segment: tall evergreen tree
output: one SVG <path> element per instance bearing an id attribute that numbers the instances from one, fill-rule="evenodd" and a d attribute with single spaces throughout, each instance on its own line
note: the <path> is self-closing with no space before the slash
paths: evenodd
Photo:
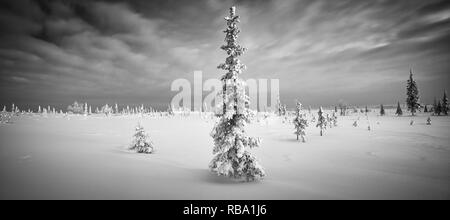
<path id="1" fill-rule="evenodd" d="M 250 154 L 249 149 L 260 146 L 260 139 L 247 136 L 245 129 L 245 125 L 250 122 L 250 112 L 248 108 L 249 99 L 245 92 L 245 84 L 239 77 L 245 67 L 238 58 L 244 53 L 245 49 L 237 43 L 238 33 L 240 32 L 237 26 L 240 17 L 235 14 L 235 7 L 230 7 L 229 14 L 225 19 L 228 27 L 223 31 L 226 35 L 225 40 L 226 44 L 221 47 L 228 55 L 224 63 L 220 64 L 218 68 L 227 71 L 221 78 L 222 83 L 223 111 L 218 122 L 211 133 L 214 140 L 214 146 L 213 151 L 214 157 L 210 163 L 209 167 L 212 172 L 223 176 L 227 176 L 236 179 L 250 181 L 258 180 L 265 176 L 265 172 L 254 156 Z"/>
<path id="2" fill-rule="evenodd" d="M 419 91 L 416 83 L 414 79 L 413 78 L 412 70 L 410 70 L 410 76 L 407 82 L 407 97 L 406 101 L 408 109 L 412 114 L 414 116 L 416 112 L 420 107 L 419 100 Z"/>
<path id="3" fill-rule="evenodd" d="M 299 140 L 299 135 L 302 139 L 302 142 L 305 142 L 305 138 L 306 134 L 305 130 L 308 125 L 307 121 L 303 116 L 303 114 L 301 114 L 301 106 L 302 106 L 300 102 L 297 102 L 296 111 L 296 116 L 294 120 L 293 119 L 293 123 L 295 127 L 294 134 L 298 135 L 297 136 L 297 140 Z"/>
<path id="4" fill-rule="evenodd" d="M 429 112 L 428 109 L 427 105 L 424 105 L 424 112 L 427 113 Z"/>
<path id="5" fill-rule="evenodd" d="M 442 112 L 444 115 L 448 115 L 448 111 L 449 107 L 448 104 L 448 100 L 447 95 L 445 90 L 444 89 L 444 93 L 442 101 Z"/>
<path id="6" fill-rule="evenodd" d="M 383 116 L 385 115 L 385 112 L 384 107 L 381 103 L 380 110 L 380 115 Z"/>

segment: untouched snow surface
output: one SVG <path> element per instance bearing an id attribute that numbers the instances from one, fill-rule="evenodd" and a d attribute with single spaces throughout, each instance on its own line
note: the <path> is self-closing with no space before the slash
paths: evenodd
<path id="1" fill-rule="evenodd" d="M 208 165 L 212 157 L 212 139 L 209 135 L 214 123 L 212 119 L 206 120 L 196 116 L 166 118 L 162 117 L 116 116 L 74 116 L 50 115 L 46 117 L 38 115 L 27 115 L 14 118 L 14 124 L 0 124 L 0 199 L 7 199 L 450 199 L 450 117 L 432 117 L 432 126 L 426 125 L 427 116 L 414 116 L 415 124 L 410 126 L 411 117 L 379 116 L 371 115 L 369 119 L 372 131 L 368 131 L 366 116 L 358 115 L 339 117 L 339 127 L 326 130 L 323 137 L 319 137 L 319 130 L 311 122 L 307 132 L 307 143 L 296 141 L 292 123 L 282 123 L 281 119 L 274 116 L 249 125 L 248 133 L 263 138 L 261 147 L 252 151 L 266 170 L 267 177 L 260 182 L 242 183 L 215 176 L 208 171 Z M 134 153 L 127 149 L 131 143 L 134 129 L 139 121 L 155 143 L 156 153 L 148 155 Z M 351 126 L 359 116 L 359 127 Z"/>

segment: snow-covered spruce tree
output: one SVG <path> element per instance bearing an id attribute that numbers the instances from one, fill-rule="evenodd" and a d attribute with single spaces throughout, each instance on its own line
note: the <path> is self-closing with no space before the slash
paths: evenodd
<path id="1" fill-rule="evenodd" d="M 318 122 L 316 126 L 320 128 L 320 136 L 323 136 L 323 130 L 326 129 L 327 125 L 327 123 L 325 117 L 323 115 L 323 111 L 322 107 L 319 108 L 318 117 Z"/>
<path id="2" fill-rule="evenodd" d="M 338 120 L 336 119 L 338 119 L 336 115 L 336 111 L 332 113 L 332 118 L 333 126 L 336 127 L 338 126 Z"/>
<path id="3" fill-rule="evenodd" d="M 449 107 L 448 104 L 448 100 L 447 96 L 446 91 L 444 91 L 444 95 L 443 96 L 441 110 L 444 115 L 448 115 L 448 111 Z"/>
<path id="4" fill-rule="evenodd" d="M 381 103 L 380 108 L 380 115 L 383 116 L 385 115 L 385 112 L 384 107 Z"/>
<path id="5" fill-rule="evenodd" d="M 397 116 L 402 116 L 403 113 L 399 102 L 398 103 L 396 113 Z"/>
<path id="6" fill-rule="evenodd" d="M 299 135 L 302 139 L 302 142 L 305 142 L 305 138 L 306 134 L 305 130 L 308 125 L 307 121 L 303 116 L 301 113 L 301 106 L 302 106 L 300 102 L 297 102 L 296 111 L 296 116 L 293 121 L 293 123 L 295 127 L 294 134 L 298 135 L 297 136 L 297 140 L 299 140 Z"/>
<path id="7" fill-rule="evenodd" d="M 406 101 L 408 109 L 412 114 L 414 116 L 416 112 L 420 107 L 419 100 L 419 91 L 416 83 L 413 78 L 412 70 L 410 70 L 410 76 L 407 82 L 407 97 Z"/>
<path id="8" fill-rule="evenodd" d="M 326 114 L 326 119 L 327 125 L 330 127 L 328 128 L 332 128 L 332 118 L 328 115 L 330 114 Z"/>
<path id="9" fill-rule="evenodd" d="M 149 136 L 148 135 L 143 128 L 139 123 L 135 129 L 135 134 L 132 136 L 134 137 L 130 150 L 134 150 L 138 153 L 146 153 L 148 154 L 153 153 L 154 149 L 153 143 L 149 140 Z"/>
<path id="10" fill-rule="evenodd" d="M 258 180 L 265 176 L 265 172 L 256 159 L 249 151 L 251 148 L 258 147 L 260 143 L 260 139 L 247 136 L 245 129 L 245 125 L 250 122 L 249 115 L 250 112 L 247 106 L 249 102 L 249 98 L 245 93 L 245 84 L 239 77 L 245 67 L 238 58 L 246 50 L 242 46 L 238 45 L 237 41 L 239 30 L 237 26 L 240 17 L 235 14 L 235 7 L 230 7 L 229 14 L 225 19 L 228 27 L 223 31 L 226 35 L 225 40 L 226 44 L 220 47 L 229 55 L 224 62 L 217 67 L 227 72 L 221 78 L 223 87 L 222 91 L 223 101 L 223 111 L 220 115 L 220 119 L 211 132 L 214 142 L 213 154 L 216 154 L 209 165 L 210 170 L 218 175 L 225 176 L 239 180 L 252 181 Z"/>

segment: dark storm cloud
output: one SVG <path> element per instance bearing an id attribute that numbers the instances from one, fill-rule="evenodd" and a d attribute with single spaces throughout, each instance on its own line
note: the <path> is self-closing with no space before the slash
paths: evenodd
<path id="1" fill-rule="evenodd" d="M 341 1 L 227 1 L 211 0 L 189 1 L 45 1 L 17 0 L 0 2 L 0 81 L 1 103 L 14 102 L 21 104 L 57 104 L 63 106 L 76 99 L 81 99 L 99 104 L 112 101 L 122 103 L 146 103 L 163 106 L 171 99 L 170 84 L 176 78 L 191 78 L 193 70 L 203 70 L 205 77 L 219 77 L 221 72 L 214 68 L 224 59 L 224 55 L 218 48 L 223 42 L 224 17 L 230 5 L 236 4 L 240 15 L 242 32 L 240 40 L 250 51 L 242 58 L 248 69 L 242 77 L 251 78 L 280 78 L 282 99 L 289 103 L 298 98 L 309 104 L 332 104 L 342 99 L 355 104 L 382 102 L 392 103 L 403 99 L 404 82 L 410 67 L 414 69 L 426 101 L 448 86 L 450 19 L 450 7 L 448 1 Z M 373 100 L 365 100 L 369 92 Z"/>

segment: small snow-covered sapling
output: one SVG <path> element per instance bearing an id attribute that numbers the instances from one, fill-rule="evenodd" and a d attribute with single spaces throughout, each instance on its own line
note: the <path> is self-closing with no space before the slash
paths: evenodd
<path id="1" fill-rule="evenodd" d="M 130 148 L 130 150 L 134 150 L 138 153 L 146 153 L 148 154 L 153 153 L 154 149 L 153 143 L 149 140 L 149 136 L 148 135 L 143 128 L 139 123 L 135 129 L 134 139 Z"/>
<path id="2" fill-rule="evenodd" d="M 431 118 L 429 116 L 427 119 L 427 125 L 431 125 Z"/>

